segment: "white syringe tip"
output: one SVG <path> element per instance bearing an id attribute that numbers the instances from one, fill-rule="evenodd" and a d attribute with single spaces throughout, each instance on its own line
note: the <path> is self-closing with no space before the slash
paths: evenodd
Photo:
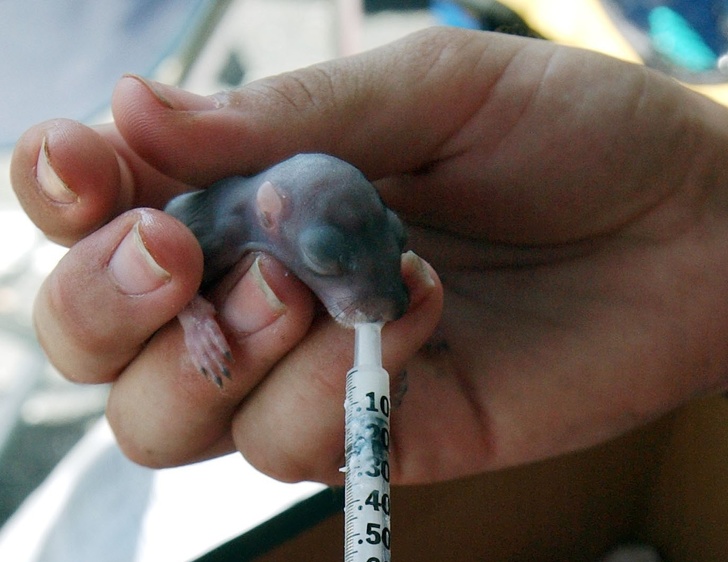
<path id="1" fill-rule="evenodd" d="M 355 325 L 355 349 L 354 366 L 372 366 L 380 368 L 382 366 L 381 351 L 381 323 L 359 323 Z"/>

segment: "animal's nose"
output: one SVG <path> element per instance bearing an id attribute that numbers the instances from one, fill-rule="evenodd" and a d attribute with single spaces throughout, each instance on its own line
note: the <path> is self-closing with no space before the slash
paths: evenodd
<path id="1" fill-rule="evenodd" d="M 374 296 L 365 300 L 360 308 L 360 311 L 368 322 L 386 322 L 396 320 L 405 314 L 409 305 L 409 296 L 406 289 L 404 286 L 390 291 L 383 295 Z"/>

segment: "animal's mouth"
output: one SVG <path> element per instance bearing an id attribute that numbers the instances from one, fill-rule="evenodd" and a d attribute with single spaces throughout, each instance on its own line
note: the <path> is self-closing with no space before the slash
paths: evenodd
<path id="1" fill-rule="evenodd" d="M 341 324 L 352 329 L 356 323 L 367 322 L 387 322 L 399 319 L 407 310 L 409 303 L 407 291 L 403 290 L 396 295 L 376 296 L 361 299 L 344 301 L 336 300 L 325 304 L 330 315 Z"/>

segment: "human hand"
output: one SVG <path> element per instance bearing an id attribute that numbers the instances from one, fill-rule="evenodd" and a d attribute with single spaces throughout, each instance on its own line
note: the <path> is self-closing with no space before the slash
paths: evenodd
<path id="1" fill-rule="evenodd" d="M 343 389 L 354 337 L 327 318 L 313 319 L 311 295 L 270 260 L 261 261 L 263 276 L 285 308 L 283 315 L 262 296 L 259 279 L 250 279 L 241 299 L 222 304 L 223 317 L 234 325 L 243 307 L 265 328 L 237 340 L 234 380 L 223 395 L 183 365 L 181 333 L 173 318 L 195 292 L 201 269 L 199 250 L 187 231 L 153 210 L 121 212 L 137 206 L 161 207 L 174 192 L 233 174 L 251 174 L 297 152 L 328 152 L 354 164 L 376 183 L 387 203 L 408 222 L 412 247 L 438 270 L 445 296 L 441 319 L 439 278 L 417 259 L 403 264 L 414 305 L 405 317 L 384 327 L 385 367 L 392 373 L 408 371 L 408 391 L 392 418 L 394 482 L 409 483 L 440 480 L 535 460 L 595 444 L 666 412 L 694 396 L 726 388 L 728 228 L 722 184 L 727 181 L 727 110 L 646 69 L 541 41 L 448 29 L 431 29 L 378 50 L 253 83 L 237 91 L 205 98 L 127 77 L 119 83 L 113 101 L 115 125 L 93 130 L 68 122 L 47 123 L 30 130 L 17 146 L 13 163 L 13 184 L 30 217 L 52 238 L 74 246 L 41 290 L 35 310 L 39 337 L 54 362 L 69 377 L 86 382 L 113 382 L 107 414 L 123 449 L 136 461 L 157 466 L 189 462 L 238 448 L 256 467 L 280 479 L 339 482 L 343 451 Z M 146 248 L 166 272 L 143 285 L 152 292 L 126 296 L 110 278 L 112 252 L 137 220 Z M 40 193 L 35 168 L 43 137 L 55 171 L 78 196 L 59 205 Z"/>

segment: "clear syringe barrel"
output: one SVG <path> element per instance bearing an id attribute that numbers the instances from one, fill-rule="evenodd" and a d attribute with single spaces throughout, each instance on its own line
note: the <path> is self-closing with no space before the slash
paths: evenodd
<path id="1" fill-rule="evenodd" d="M 347 373 L 345 410 L 346 414 L 346 435 L 345 450 L 346 460 L 345 501 L 345 562 L 387 562 L 391 561 L 390 500 L 390 474 L 389 459 L 390 437 L 389 429 L 390 409 L 389 377 L 381 362 L 381 324 L 364 323 L 355 325 L 355 366 Z"/>

